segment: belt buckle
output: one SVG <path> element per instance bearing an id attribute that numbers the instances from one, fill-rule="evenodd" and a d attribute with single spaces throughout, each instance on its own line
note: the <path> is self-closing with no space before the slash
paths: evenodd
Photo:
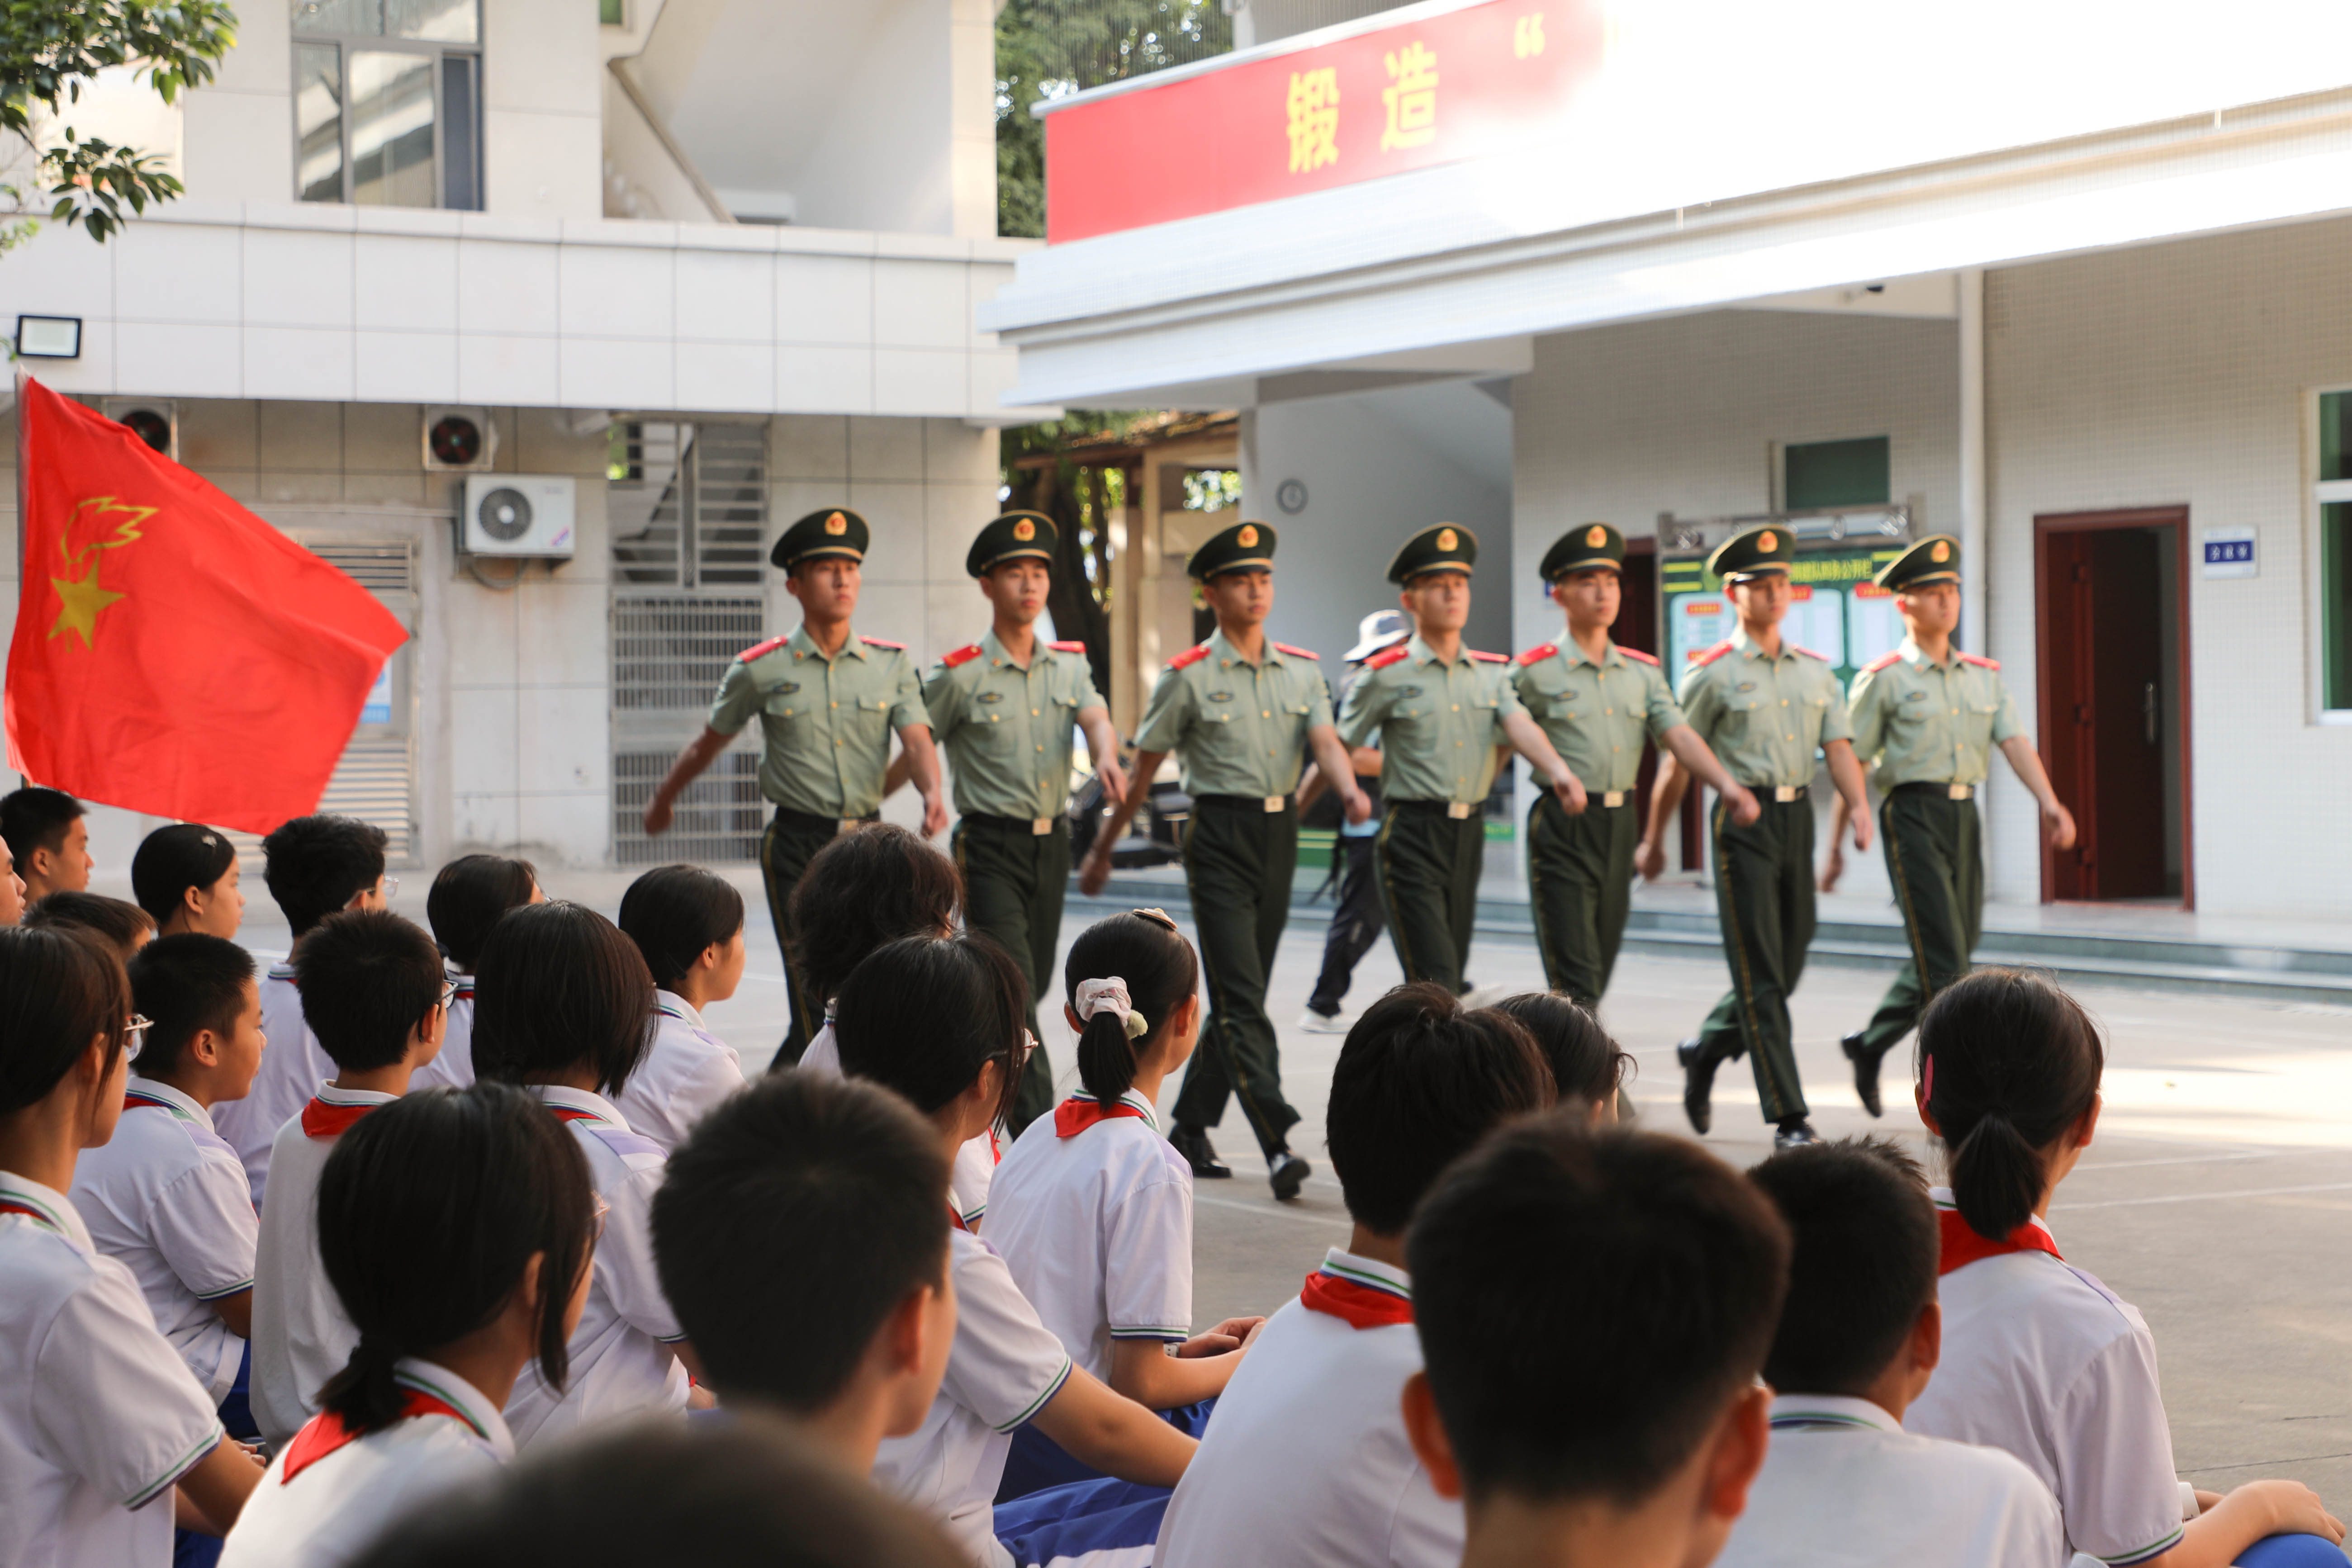
<path id="1" fill-rule="evenodd" d="M 1600 798 L 1600 805 L 1605 808 L 1614 808 L 1624 805 L 1628 792 L 1621 790 L 1603 792 Z"/>
<path id="2" fill-rule="evenodd" d="M 1800 792 L 1799 786 L 1774 786 L 1773 798 L 1776 803 L 1784 804 L 1791 803 L 1798 799 Z"/>
<path id="3" fill-rule="evenodd" d="M 861 825 L 861 819 L 851 817 L 836 818 L 835 837 L 839 837 L 853 831 Z"/>
<path id="4" fill-rule="evenodd" d="M 1455 801 L 1447 803 L 1447 816 L 1450 819 L 1458 820 L 1467 819 L 1471 814 L 1471 804 Z"/>
<path id="5" fill-rule="evenodd" d="M 1948 784 L 1947 787 L 1947 798 L 1955 801 L 1965 801 L 1972 798 L 1974 786 L 1961 784 Z"/>
<path id="6" fill-rule="evenodd" d="M 1286 808 L 1286 797 L 1280 795 L 1270 795 L 1263 798 L 1263 809 L 1267 814 L 1278 814 Z"/>
<path id="7" fill-rule="evenodd" d="M 1048 835 L 1053 830 L 1054 819 L 1050 817 L 1038 817 L 1031 820 L 1030 828 L 1033 835 L 1040 837 Z"/>

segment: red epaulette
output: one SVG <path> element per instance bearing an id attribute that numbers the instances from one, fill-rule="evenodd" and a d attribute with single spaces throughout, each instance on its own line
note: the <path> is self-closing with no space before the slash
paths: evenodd
<path id="1" fill-rule="evenodd" d="M 1182 669 L 1206 658 L 1209 652 L 1207 645 L 1203 643 L 1187 649 L 1167 661 L 1167 668 L 1171 669 Z"/>
<path id="2" fill-rule="evenodd" d="M 1830 662 L 1827 656 L 1814 650 L 1797 645 L 1790 644 L 1789 648 L 1797 653 L 1826 663 Z"/>
<path id="3" fill-rule="evenodd" d="M 1896 651 L 1886 654 L 1863 667 L 1862 673 L 1876 673 L 1900 662 L 1901 655 Z"/>
<path id="4" fill-rule="evenodd" d="M 1083 640 L 1055 640 L 1048 643 L 1046 647 L 1055 651 L 1071 654 L 1085 654 L 1086 646 Z"/>
<path id="5" fill-rule="evenodd" d="M 942 657 L 941 662 L 944 667 L 951 669 L 980 657 L 983 650 L 982 645 L 975 643 L 954 649 Z"/>
<path id="6" fill-rule="evenodd" d="M 1507 664 L 1511 662 L 1508 655 L 1472 649 L 1467 651 L 1468 657 L 1474 660 L 1484 662 Z"/>
<path id="7" fill-rule="evenodd" d="M 1530 666 L 1554 656 L 1559 651 L 1556 644 L 1547 643 L 1527 650 L 1517 657 L 1517 662 L 1522 666 Z"/>
<path id="8" fill-rule="evenodd" d="M 1963 662 L 1996 671 L 2001 668 L 1999 661 L 1989 658 L 1962 651 L 1958 656 Z"/>
<path id="9" fill-rule="evenodd" d="M 1727 639 L 1711 647 L 1687 656 L 1689 663 L 1696 667 L 1708 666 L 1733 650 L 1733 644 Z"/>
<path id="10" fill-rule="evenodd" d="M 1280 652 L 1292 656 L 1319 662 L 1319 655 L 1309 649 L 1280 642 L 1276 642 L 1272 645 Z"/>
<path id="11" fill-rule="evenodd" d="M 1655 656 L 1619 645 L 1616 650 L 1625 657 L 1654 667 L 1660 667 L 1660 661 Z"/>
<path id="12" fill-rule="evenodd" d="M 778 650 L 790 641 L 790 634 L 765 641 L 744 650 L 737 656 L 738 661 L 748 663 Z"/>
<path id="13" fill-rule="evenodd" d="M 906 647 L 905 643 L 860 635 L 859 640 L 864 644 L 894 651 L 903 652 Z"/>
<path id="14" fill-rule="evenodd" d="M 1381 669 L 1402 660 L 1410 655 L 1408 644 L 1400 643 L 1371 657 L 1365 661 L 1366 668 Z"/>

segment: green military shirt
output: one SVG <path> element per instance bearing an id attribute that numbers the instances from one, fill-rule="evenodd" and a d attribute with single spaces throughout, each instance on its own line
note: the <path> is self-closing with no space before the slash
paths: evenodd
<path id="1" fill-rule="evenodd" d="M 880 804 L 892 731 L 929 723 L 912 662 L 901 644 L 851 635 L 830 659 L 820 650 L 803 626 L 788 636 L 745 650 L 723 677 L 707 722 L 713 731 L 732 736 L 756 713 L 761 721 L 765 746 L 758 780 L 763 795 L 781 806 L 814 816 L 853 818 L 871 815 Z"/>
<path id="2" fill-rule="evenodd" d="M 1654 658 L 1611 644 L 1598 666 L 1571 639 L 1562 644 L 1546 644 L 1520 655 L 1511 679 L 1518 698 L 1589 793 L 1631 790 L 1637 780 L 1644 734 L 1663 745 L 1665 731 L 1686 721 Z"/>
<path id="3" fill-rule="evenodd" d="M 1351 748 L 1364 745 L 1378 732 L 1383 757 L 1381 782 L 1384 801 L 1434 800 L 1476 805 L 1489 794 L 1496 768 L 1496 747 L 1509 743 L 1504 721 L 1524 710 L 1510 679 L 1510 662 L 1505 656 L 1463 649 L 1451 665 L 1440 660 L 1416 631 L 1410 639 L 1367 660 L 1345 701 L 1339 722 L 1341 739 Z"/>
<path id="4" fill-rule="evenodd" d="M 981 641 L 952 651 L 932 666 L 924 678 L 922 695 L 937 739 L 948 752 L 953 777 L 954 802 L 959 812 L 1031 820 L 1058 816 L 1068 794 L 1074 724 L 1077 712 L 1105 706 L 1094 687 L 1082 643 L 1035 643 L 1026 669 L 1014 662 L 992 629 Z"/>
<path id="5" fill-rule="evenodd" d="M 2024 731 L 1996 661 L 1954 651 L 1943 665 L 1933 664 L 1907 637 L 1897 649 L 1865 667 L 1855 676 L 1851 700 L 1855 750 L 1882 791 L 1915 782 L 1976 784 L 1987 780 L 1990 748 Z"/>
<path id="6" fill-rule="evenodd" d="M 1257 666 L 1244 660 L 1219 628 L 1204 642 L 1170 660 L 1159 679 L 1134 741 L 1139 751 L 1181 753 L 1183 788 L 1192 795 L 1279 797 L 1294 790 L 1304 768 L 1309 730 L 1333 722 L 1328 688 L 1313 652 L 1267 640 Z"/>
<path id="7" fill-rule="evenodd" d="M 1827 742 L 1853 738 L 1844 696 L 1826 658 L 1783 640 L 1779 658 L 1768 659 L 1741 626 L 1727 641 L 1704 653 L 1683 677 L 1678 698 L 1690 723 L 1738 782 L 1752 789 L 1806 785 L 1815 773 L 1817 750 Z"/>

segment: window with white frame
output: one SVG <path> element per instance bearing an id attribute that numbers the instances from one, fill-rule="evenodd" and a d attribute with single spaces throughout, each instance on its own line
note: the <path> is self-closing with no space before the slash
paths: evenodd
<path id="1" fill-rule="evenodd" d="M 478 210 L 481 207 L 480 141 L 481 63 L 479 0 L 292 0 L 298 196 L 304 201 Z"/>
<path id="2" fill-rule="evenodd" d="M 2352 717 L 2352 391 L 2336 391 L 2318 395 L 2318 468 L 2314 493 L 2319 530 L 2316 552 L 2321 708 L 2338 720 Z"/>

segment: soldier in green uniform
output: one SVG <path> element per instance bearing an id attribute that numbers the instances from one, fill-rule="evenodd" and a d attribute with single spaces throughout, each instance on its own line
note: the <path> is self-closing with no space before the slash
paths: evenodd
<path id="1" fill-rule="evenodd" d="M 1614 645 L 1609 634 L 1620 613 L 1624 537 L 1610 524 L 1591 521 L 1563 535 L 1544 556 L 1539 574 L 1566 618 L 1564 637 L 1520 654 L 1512 681 L 1518 699 L 1586 789 L 1586 809 L 1571 816 L 1549 791 L 1538 796 L 1528 815 L 1528 870 L 1532 911 L 1549 987 L 1592 1009 L 1607 988 L 1628 919 L 1638 826 L 1633 795 L 1646 736 L 1731 804 L 1735 824 L 1753 824 L 1760 810 L 1750 792 L 1732 779 L 1684 717 L 1654 656 Z"/>
<path id="2" fill-rule="evenodd" d="M 722 679 L 703 733 L 683 751 L 645 809 L 645 831 L 656 837 L 670 824 L 674 800 L 757 714 L 765 746 L 758 780 L 762 794 L 778 808 L 761 838 L 761 861 L 772 922 L 786 961 L 793 1023 L 774 1064 L 794 1065 L 820 1024 L 824 998 L 810 996 L 791 966 L 790 894 L 810 859 L 832 837 L 877 816 L 893 731 L 898 735 L 924 805 L 924 833 L 933 836 L 947 825 L 937 758 L 913 661 L 900 643 L 854 635 L 851 626 L 870 534 L 866 522 L 854 511 L 836 507 L 809 513 L 782 532 L 771 552 L 803 616 L 799 628 L 741 652 Z"/>
<path id="3" fill-rule="evenodd" d="M 925 676 L 922 695 L 937 740 L 948 753 L 957 812 L 952 851 L 966 880 L 966 922 L 1005 946 L 1030 981 L 1030 1031 L 1039 1038 L 1035 999 L 1052 994 L 1064 899 L 1070 868 L 1069 825 L 1064 811 L 1070 783 L 1073 727 L 1083 731 L 1109 797 L 1125 795 L 1117 733 L 1092 680 L 1083 642 L 1038 642 L 1034 626 L 1045 606 L 1058 531 L 1053 521 L 1040 512 L 1020 511 L 1001 515 L 982 530 L 967 554 L 967 569 L 992 606 L 992 627 L 982 640 L 947 653 Z M 1014 1137 L 1053 1104 L 1053 1074 L 1043 1045 L 1030 1052 L 1008 1128 Z"/>
<path id="4" fill-rule="evenodd" d="M 1124 797 L 1097 838 L 1083 868 L 1081 891 L 1098 892 L 1110 871 L 1110 852 L 1143 803 L 1160 762 L 1171 751 L 1182 752 L 1183 784 L 1194 805 L 1181 842 L 1186 876 L 1212 1011 L 1174 1109 L 1169 1138 L 1200 1177 L 1228 1176 L 1206 1136 L 1221 1120 L 1230 1095 L 1237 1099 L 1267 1160 L 1270 1184 L 1278 1199 L 1294 1198 L 1311 1169 L 1286 1142 L 1300 1114 L 1282 1097 L 1276 1031 L 1265 1010 L 1266 982 L 1287 917 L 1297 852 L 1297 808 L 1293 796 L 1309 750 L 1325 776 L 1336 782 L 1349 820 L 1365 821 L 1370 810 L 1334 728 L 1328 688 L 1313 652 L 1267 639 L 1263 626 L 1272 606 L 1276 530 L 1249 521 L 1218 532 L 1197 550 L 1186 564 L 1217 618 L 1210 639 L 1168 661 L 1135 738 L 1139 754 Z"/>
<path id="5" fill-rule="evenodd" d="M 1842 1049 L 1853 1065 L 1856 1091 L 1872 1117 L 1882 1114 L 1878 1072 L 1882 1058 L 1915 1025 L 1921 1009 L 1938 991 L 1967 973 L 1981 928 L 1984 883 L 1976 794 L 1989 777 L 1990 749 L 1998 747 L 2038 804 L 2043 826 L 2056 849 L 2072 847 L 2076 826 L 2052 787 L 1994 660 L 1951 647 L 1960 612 L 1959 542 L 1941 534 L 1922 541 L 1882 569 L 1874 581 L 1892 593 L 1907 631 L 1902 645 L 1856 673 L 1851 700 L 1855 753 L 1876 775 L 1885 861 L 1912 952 L 1866 1028 L 1843 1037 Z M 1843 869 L 1835 836 L 1821 883 L 1831 891 Z M 1842 799 L 1835 811 L 1842 826 L 1849 808 Z"/>
<path id="6" fill-rule="evenodd" d="M 1462 990 L 1485 852 L 1484 804 L 1506 750 L 1517 749 L 1546 780 L 1564 814 L 1574 817 L 1588 809 L 1585 788 L 1522 706 L 1510 679 L 1510 658 L 1462 647 L 1478 541 L 1469 529 L 1443 522 L 1416 533 L 1397 552 L 1387 573 L 1416 629 L 1412 638 L 1369 659 L 1346 699 L 1339 727 L 1347 745 L 1360 746 L 1380 735 L 1385 811 L 1374 854 L 1392 943 L 1407 979 Z"/>
<path id="7" fill-rule="evenodd" d="M 1789 572 L 1795 543 L 1786 529 L 1769 525 L 1735 535 L 1706 563 L 1724 582 L 1740 619 L 1732 637 L 1696 657 L 1677 694 L 1689 721 L 1735 778 L 1756 794 L 1762 809 L 1754 823 L 1742 826 L 1720 796 L 1711 813 L 1717 902 L 1733 986 L 1676 1056 L 1685 1073 L 1685 1105 L 1695 1130 L 1704 1135 L 1711 1125 L 1710 1085 L 1719 1063 L 1748 1052 L 1765 1119 L 1776 1124 L 1776 1148 L 1815 1142 L 1793 1053 L 1788 1000 L 1800 978 L 1816 923 L 1813 820 L 1807 793 L 1820 751 L 1840 795 L 1859 811 L 1864 795 L 1843 691 L 1825 657 L 1784 642 L 1779 626 L 1790 600 Z M 1645 875 L 1662 872 L 1664 825 L 1673 821 L 1689 777 L 1670 756 L 1662 760 L 1639 860 Z M 1857 848 L 1869 847 L 1869 820 L 1854 821 Z"/>

